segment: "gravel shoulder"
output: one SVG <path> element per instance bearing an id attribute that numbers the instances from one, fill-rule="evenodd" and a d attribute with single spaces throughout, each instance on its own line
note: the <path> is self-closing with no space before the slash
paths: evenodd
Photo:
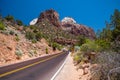
<path id="1" fill-rule="evenodd" d="M 74 66 L 72 57 L 69 55 L 71 54 L 69 54 L 65 64 L 61 71 L 60 71 L 54 80 L 79 80 L 81 74 L 82 76 L 83 72 L 84 71 L 80 70 L 77 71 L 75 66 Z"/>

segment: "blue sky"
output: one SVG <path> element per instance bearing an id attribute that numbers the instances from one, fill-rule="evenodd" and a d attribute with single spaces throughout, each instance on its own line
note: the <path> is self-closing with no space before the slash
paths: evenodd
<path id="1" fill-rule="evenodd" d="M 17 19 L 19 19 L 23 21 L 24 23 L 28 25 L 30 21 L 34 18 L 38 17 L 41 12 L 47 9 L 51 9 L 51 8 L 55 10 L 59 13 L 60 17 L 60 19 L 62 19 L 67 16 L 74 18 L 77 22 L 77 23 L 86 25 L 92 28 L 96 31 L 98 30 L 96 29 L 101 29 L 105 27 L 105 21 L 109 21 L 110 19 L 111 14 L 113 14 L 115 8 L 120 10 L 120 0 L 0 0 L 0 14 L 2 14 L 2 16 L 5 16 L 9 14 L 14 16 Z"/>

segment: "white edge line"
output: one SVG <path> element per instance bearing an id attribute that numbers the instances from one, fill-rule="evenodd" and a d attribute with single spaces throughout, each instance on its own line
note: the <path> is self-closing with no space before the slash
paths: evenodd
<path id="1" fill-rule="evenodd" d="M 54 75 L 50 80 L 54 80 L 56 76 L 57 76 L 64 66 L 69 55 L 70 55 L 70 51 L 66 58 L 63 64 L 62 65 Z"/>

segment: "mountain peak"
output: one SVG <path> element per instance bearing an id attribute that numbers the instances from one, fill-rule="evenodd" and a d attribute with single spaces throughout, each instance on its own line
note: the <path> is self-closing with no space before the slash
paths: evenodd
<path id="1" fill-rule="evenodd" d="M 59 15 L 55 10 L 51 9 L 49 10 L 47 10 L 41 13 L 38 19 L 37 23 L 41 22 L 41 21 L 46 19 L 55 26 L 60 27 L 61 26 L 60 23 L 59 19 Z"/>

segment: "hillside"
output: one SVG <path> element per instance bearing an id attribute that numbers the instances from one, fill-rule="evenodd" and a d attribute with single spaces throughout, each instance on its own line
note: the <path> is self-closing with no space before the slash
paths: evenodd
<path id="1" fill-rule="evenodd" d="M 30 28 L 28 27 L 24 27 L 22 24 L 21 26 L 16 23 L 15 24 L 15 19 L 13 22 L 12 20 L 14 19 L 7 20 L 4 18 L 0 18 L 0 65 L 8 64 L 13 63 L 20 61 L 26 60 L 32 58 L 39 57 L 39 56 L 48 54 L 48 52 L 51 54 L 59 52 L 58 50 L 54 51 L 53 51 L 52 47 L 49 46 L 47 41 L 43 38 L 37 40 L 39 41 L 36 42 L 29 40 L 26 38 L 26 31 L 24 31 Z"/>

